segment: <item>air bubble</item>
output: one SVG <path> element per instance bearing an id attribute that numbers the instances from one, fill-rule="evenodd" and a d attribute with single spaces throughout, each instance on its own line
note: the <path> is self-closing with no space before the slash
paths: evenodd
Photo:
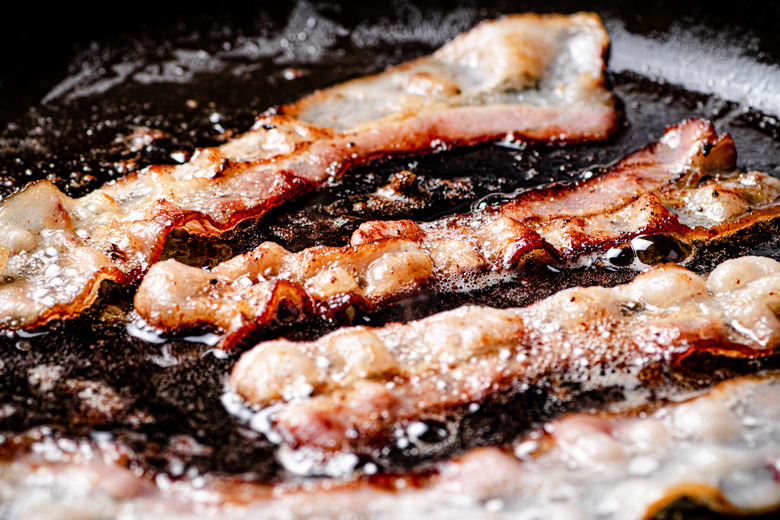
<path id="1" fill-rule="evenodd" d="M 622 245 L 609 249 L 604 256 L 605 260 L 616 267 L 628 267 L 633 263 L 635 256 L 633 249 L 629 244 L 622 244 Z"/>
<path id="2" fill-rule="evenodd" d="M 651 235 L 653 236 L 637 237 L 631 241 L 631 245 L 638 260 L 644 264 L 651 265 L 669 262 L 680 263 L 690 256 L 692 249 L 690 245 L 675 238 L 669 235 Z"/>

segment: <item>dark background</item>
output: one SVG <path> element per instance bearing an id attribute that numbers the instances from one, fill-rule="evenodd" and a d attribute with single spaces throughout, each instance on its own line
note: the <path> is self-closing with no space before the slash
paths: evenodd
<path id="1" fill-rule="evenodd" d="M 65 73 L 73 57 L 94 42 L 119 42 L 144 36 L 181 33 L 196 29 L 207 30 L 226 25 L 250 31 L 257 20 L 284 20 L 292 8 L 293 2 L 142 2 L 94 3 L 62 2 L 46 5 L 35 2 L 13 1 L 4 14 L 0 33 L 0 125 L 7 123 L 31 105 L 36 104 Z M 478 2 L 451 1 L 423 2 L 413 0 L 409 2 L 312 2 L 313 5 L 329 5 L 333 14 L 347 26 L 395 15 L 403 4 L 411 4 L 438 11 L 464 6 L 482 6 L 488 13 L 513 11 L 568 12 L 591 10 L 621 19 L 630 31 L 662 38 L 674 23 L 708 27 L 723 36 L 722 45 L 739 45 L 745 34 L 756 35 L 759 44 L 751 52 L 759 60 L 777 64 L 780 59 L 780 4 L 773 1 L 640 1 L 606 2 L 600 0 L 585 2 L 555 0 L 519 2 L 490 0 Z"/>

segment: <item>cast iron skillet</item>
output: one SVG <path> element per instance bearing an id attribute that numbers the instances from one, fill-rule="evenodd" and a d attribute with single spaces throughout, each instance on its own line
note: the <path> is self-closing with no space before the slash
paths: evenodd
<path id="1" fill-rule="evenodd" d="M 706 117 L 736 138 L 742 169 L 756 169 L 780 176 L 780 12 L 773 2 L 624 4 L 547 1 L 522 3 L 491 1 L 478 4 L 445 2 L 331 3 L 300 3 L 259 6 L 188 5 L 184 8 L 138 3 L 123 6 L 121 13 L 56 6 L 45 10 L 22 6 L 28 12 L 2 33 L 4 58 L 0 79 L 0 195 L 7 195 L 33 179 L 48 178 L 71 195 L 81 195 L 130 170 L 154 163 L 172 163 L 201 146 L 219 144 L 222 134 L 246 129 L 260 110 L 296 99 L 313 90 L 427 53 L 479 20 L 519 11 L 573 12 L 584 8 L 601 13 L 613 39 L 609 78 L 621 102 L 623 125 L 607 143 L 562 148 L 539 146 L 516 150 L 490 145 L 425 157 L 390 160 L 353 171 L 338 182 L 270 214 L 261 222 L 242 226 L 219 241 L 204 241 L 174 233 L 164 254 L 204 266 L 248 250 L 264 240 L 274 240 L 293 250 L 316 244 L 341 244 L 363 220 L 378 218 L 428 219 L 469 208 L 477 201 L 491 201 L 519 187 L 575 178 L 585 166 L 608 163 L 658 137 L 665 126 L 691 116 Z M 46 426 L 54 436 L 81 437 L 104 431 L 136 451 L 134 463 L 149 475 L 169 471 L 174 457 L 201 471 L 229 474 L 253 472 L 258 481 L 274 480 L 278 471 L 271 444 L 262 438 L 249 438 L 219 402 L 224 378 L 238 355 L 217 353 L 201 341 L 159 337 L 132 327 L 132 288 L 105 287 L 97 306 L 82 318 L 45 327 L 42 335 L 0 337 L 0 403 L 5 411 L 0 431 L 18 433 Z M 533 294 L 518 284 L 461 296 L 422 295 L 360 320 L 370 324 L 412 319 L 470 302 L 500 306 L 523 305 L 568 286 L 584 283 L 615 284 L 630 280 L 632 272 L 591 270 L 561 275 L 550 273 L 533 280 Z M 101 415 L 84 409 L 74 388 L 61 384 L 45 391 L 30 382 L 30 370 L 44 364 L 61 366 L 63 381 L 96 381 L 113 389 L 125 412 Z M 513 419 L 510 409 L 485 407 L 449 450 L 505 442 L 544 416 Z M 401 168 L 416 172 L 419 201 L 408 204 L 378 204 L 369 194 Z M 347 322 L 280 327 L 247 340 L 243 347 L 282 334 L 295 339 L 312 338 Z M 695 267 L 704 271 L 721 258 L 753 251 L 780 258 L 780 249 L 770 236 L 729 250 L 716 252 Z M 183 452 L 172 441 L 184 434 L 213 449 L 209 455 Z M 422 462 L 401 452 L 385 468 L 390 471 L 412 467 Z M 714 516 L 684 501 L 671 508 L 693 518 Z M 278 43 L 282 33 L 289 42 L 266 53 L 258 35 Z M 764 368 L 748 364 L 730 366 L 723 377 Z M 611 398 L 597 395 L 588 407 Z M 309 26 L 312 12 L 318 23 Z"/>

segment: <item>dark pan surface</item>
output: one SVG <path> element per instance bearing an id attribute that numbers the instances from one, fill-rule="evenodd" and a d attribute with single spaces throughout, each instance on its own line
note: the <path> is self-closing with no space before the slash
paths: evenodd
<path id="1" fill-rule="evenodd" d="M 377 7 L 300 2 L 272 7 L 192 8 L 138 6 L 119 19 L 55 8 L 4 33 L 5 64 L 0 79 L 0 195 L 7 195 L 33 179 L 48 178 L 70 195 L 81 195 L 130 170 L 157 163 L 173 163 L 198 147 L 219 144 L 222 134 L 246 130 L 260 110 L 296 99 L 316 89 L 427 53 L 480 20 L 511 12 L 530 10 L 571 12 L 587 7 L 569 2 L 482 2 L 480 8 L 470 4 L 390 2 Z M 609 141 L 597 145 L 505 147 L 490 145 L 409 159 L 392 160 L 358 169 L 311 195 L 279 209 L 260 222 L 244 224 L 219 241 L 172 235 L 165 254 L 198 265 L 210 265 L 272 239 L 295 251 L 316 244 L 341 244 L 362 221 L 378 218 L 430 219 L 496 200 L 518 188 L 580 177 L 590 165 L 606 164 L 658 137 L 665 126 L 695 115 L 711 119 L 719 130 L 733 133 L 740 154 L 739 167 L 780 175 L 780 13 L 773 2 L 683 5 L 671 2 L 615 7 L 599 1 L 586 8 L 601 13 L 613 39 L 609 77 L 623 109 L 622 128 Z M 132 288 L 105 287 L 100 301 L 86 316 L 66 323 L 55 323 L 33 334 L 8 334 L 0 338 L 0 429 L 7 439 L 23 440 L 30 428 L 51 436 L 110 436 L 134 449 L 133 463 L 150 475 L 163 471 L 177 477 L 182 467 L 267 481 L 279 476 L 272 444 L 227 413 L 220 400 L 225 377 L 238 355 L 216 352 L 201 339 L 164 338 L 137 330 L 132 311 Z M 468 302 L 505 306 L 524 305 L 566 287 L 581 284 L 612 285 L 630 280 L 634 273 L 593 269 L 566 273 L 538 272 L 495 290 L 447 297 L 427 294 L 354 322 L 374 324 L 418 318 Z M 543 416 L 508 422 L 500 420 L 507 403 L 499 403 L 460 432 L 456 449 L 506 441 Z M 385 204 L 371 194 L 403 168 L 418 175 L 407 203 Z M 719 259 L 752 251 L 780 259 L 780 249 L 773 236 L 763 236 L 719 252 L 694 267 L 705 271 Z M 252 338 L 242 347 L 283 334 L 293 339 L 314 338 L 346 321 L 282 328 Z M 775 367 L 777 362 L 726 367 L 724 376 Z M 402 453 L 385 464 L 389 471 L 424 462 Z M 103 407 L 84 402 L 84 388 L 103 397 Z M 615 398 L 606 394 L 580 404 L 591 407 Z M 41 384 L 41 373 L 57 374 L 52 385 Z M 683 503 L 686 518 L 699 514 Z M 190 449 L 184 438 L 206 449 Z"/>

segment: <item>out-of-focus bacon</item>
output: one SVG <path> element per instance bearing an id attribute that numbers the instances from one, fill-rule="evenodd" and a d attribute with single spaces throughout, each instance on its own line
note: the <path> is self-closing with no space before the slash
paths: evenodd
<path id="1" fill-rule="evenodd" d="M 248 481 L 246 476 L 210 474 L 208 479 L 183 475 L 173 480 L 158 475 L 155 485 L 126 465 L 129 448 L 111 439 L 41 439 L 25 450 L 6 442 L 0 466 L 0 489 L 4 497 L 3 506 L 13 514 L 6 520 L 62 517 L 94 520 L 127 516 L 168 520 L 273 520 L 281 518 L 314 518 L 325 520 L 380 517 L 384 520 L 405 520 L 411 518 L 493 518 L 497 508 L 501 519 L 526 518 L 530 511 L 537 518 L 557 519 L 641 520 L 656 517 L 663 508 L 685 496 L 716 511 L 742 517 L 780 508 L 780 487 L 775 470 L 780 450 L 773 442 L 780 429 L 776 403 L 780 400 L 780 380 L 773 378 L 742 378 L 725 382 L 704 395 L 682 402 L 667 403 L 649 414 L 567 414 L 516 440 L 511 446 L 480 447 L 410 474 L 366 475 L 362 477 L 289 479 L 276 486 Z M 71 498 L 64 508 L 62 496 Z"/>
<path id="2" fill-rule="evenodd" d="M 771 353 L 780 345 L 780 322 L 775 313 L 780 307 L 780 262 L 758 256 L 725 261 L 706 280 L 675 264 L 660 265 L 638 276 L 632 283 L 612 288 L 593 287 L 568 289 L 528 307 L 501 310 L 482 307 L 465 307 L 406 324 L 392 324 L 379 328 L 357 327 L 339 330 L 313 342 L 270 341 L 260 344 L 239 358 L 228 383 L 249 404 L 262 407 L 276 404 L 273 423 L 287 445 L 329 453 L 346 452 L 371 455 L 375 449 L 392 445 L 414 423 L 438 420 L 488 398 L 518 392 L 548 391 L 565 399 L 568 387 L 589 390 L 652 388 L 664 379 L 659 374 L 673 372 L 681 359 L 701 349 L 713 355 L 750 358 Z"/>
<path id="3" fill-rule="evenodd" d="M 732 379 L 693 399 L 665 404 L 653 412 L 641 414 L 567 414 L 514 441 L 511 446 L 480 447 L 408 474 L 368 475 L 368 471 L 337 478 L 290 479 L 274 485 L 249 481 L 246 475 L 179 476 L 174 480 L 158 475 L 155 485 L 125 463 L 132 450 L 112 439 L 50 439 L 5 441 L 0 467 L 0 489 L 4 497 L 3 506 L 13 514 L 7 520 L 62 517 L 94 520 L 127 516 L 168 520 L 274 520 L 280 518 L 315 518 L 323 520 L 378 517 L 387 520 L 405 520 L 409 518 L 496 518 L 493 514 L 500 507 L 499 518 L 523 518 L 530 510 L 536 518 L 563 519 L 638 520 L 651 518 L 683 496 L 720 512 L 742 517 L 780 508 L 780 486 L 775 471 L 780 451 L 773 441 L 780 430 L 776 403 L 780 400 L 780 382 L 776 376 Z M 71 498 L 64 509 L 62 496 Z"/>
<path id="4" fill-rule="evenodd" d="M 780 396 L 780 384 L 775 376 L 729 380 L 706 394 L 684 402 L 667 403 L 651 414 L 570 414 L 554 421 L 514 444 L 514 452 L 499 448 L 478 448 L 453 461 L 445 462 L 434 486 L 462 505 L 469 496 L 475 505 L 501 500 L 503 518 L 510 518 L 532 508 L 538 518 L 634 520 L 662 517 L 661 510 L 683 497 L 723 514 L 748 515 L 777 509 L 780 505 L 780 485 L 773 471 L 766 471 L 778 458 L 780 451 L 770 440 L 780 427 L 774 404 Z M 436 503 L 437 510 L 448 500 L 442 496 Z"/>
<path id="5" fill-rule="evenodd" d="M 215 233 L 231 227 L 243 219 L 260 214 L 352 166 L 382 155 L 415 153 L 455 145 L 477 143 L 510 135 L 518 139 L 537 141 L 575 141 L 605 138 L 616 126 L 616 114 L 603 77 L 603 56 L 609 39 L 596 14 L 542 15 L 511 16 L 481 24 L 429 56 L 392 68 L 383 73 L 322 90 L 294 104 L 271 110 L 261 116 L 249 132 L 219 147 L 199 150 L 189 163 L 177 166 L 154 166 L 107 185 L 80 199 L 71 199 L 46 180 L 32 184 L 0 203 L 0 326 L 8 328 L 31 327 L 52 319 L 74 316 L 94 300 L 101 280 L 108 279 L 124 283 L 141 276 L 158 258 L 167 235 L 174 228 L 183 226 L 197 233 Z"/>
<path id="6" fill-rule="evenodd" d="M 281 313 L 328 315 L 350 304 L 369 309 L 430 284 L 442 292 L 492 284 L 530 259 L 570 263 L 647 235 L 670 235 L 691 245 L 722 237 L 780 213 L 780 180 L 755 172 L 743 174 L 736 171 L 734 142 L 728 135 L 717 136 L 711 124 L 701 120 L 690 120 L 668 129 L 660 141 L 623 159 L 600 176 L 569 185 L 556 185 L 523 193 L 509 202 L 465 215 L 458 215 L 427 223 L 377 221 L 364 223 L 353 235 L 349 247 L 316 247 L 294 254 L 273 243 L 264 243 L 249 253 L 232 258 L 208 272 L 170 260 L 155 265 L 146 276 L 135 298 L 136 308 L 149 323 L 166 330 L 207 324 L 225 331 L 221 346 L 227 349 L 253 329 L 264 326 Z"/>

